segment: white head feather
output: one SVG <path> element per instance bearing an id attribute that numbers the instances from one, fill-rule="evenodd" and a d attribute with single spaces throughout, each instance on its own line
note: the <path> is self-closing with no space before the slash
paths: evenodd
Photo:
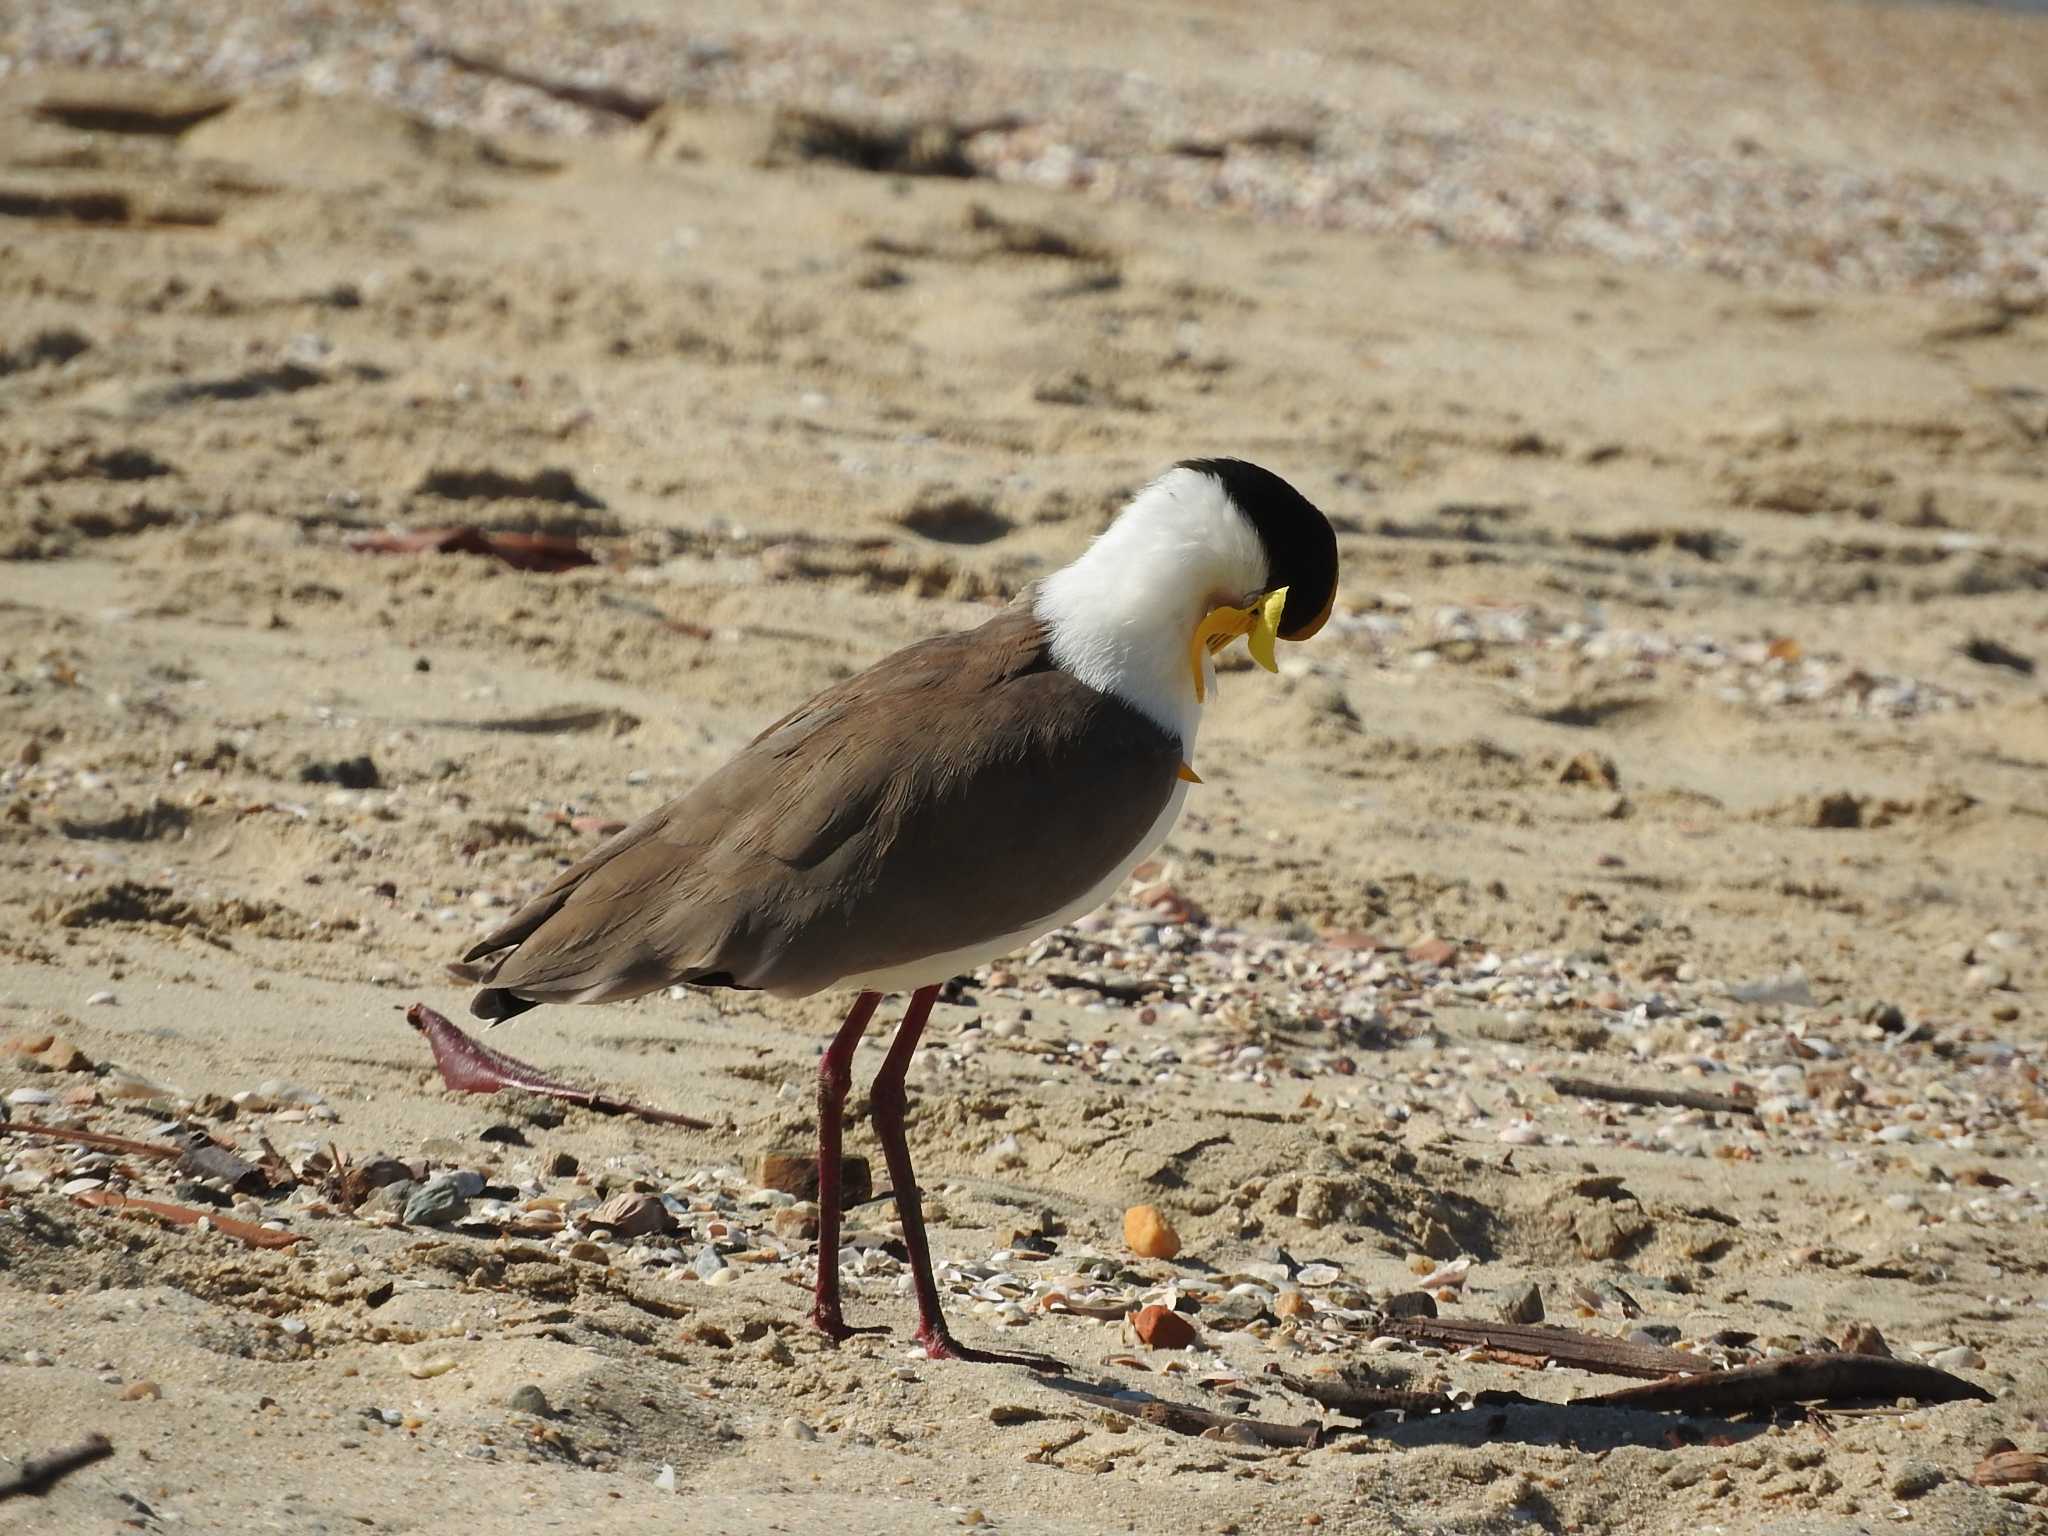
<path id="1" fill-rule="evenodd" d="M 1189 645 L 1201 620 L 1218 604 L 1240 605 L 1268 583 L 1267 561 L 1260 538 L 1215 475 L 1177 466 L 1142 489 L 1081 556 L 1040 584 L 1035 611 L 1048 628 L 1053 658 L 1069 674 L 1132 705 L 1179 738 L 1191 761 L 1201 711 L 1189 663 Z M 1205 688 L 1213 682 L 1213 667 L 1204 652 Z"/>

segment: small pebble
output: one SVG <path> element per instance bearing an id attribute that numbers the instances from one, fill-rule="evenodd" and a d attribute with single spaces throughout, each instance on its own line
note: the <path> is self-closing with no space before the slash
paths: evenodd
<path id="1" fill-rule="evenodd" d="M 1170 1222 L 1157 1207 L 1150 1205 L 1137 1205 L 1126 1209 L 1123 1220 L 1124 1245 L 1140 1257 L 1171 1260 L 1181 1252 L 1181 1240 Z"/>
<path id="2" fill-rule="evenodd" d="M 1142 1308 L 1132 1318 L 1133 1328 L 1140 1340 L 1152 1349 L 1177 1350 L 1193 1346 L 1198 1340 L 1198 1333 L 1193 1323 L 1179 1313 L 1155 1303 Z"/>
<path id="3" fill-rule="evenodd" d="M 1940 1466 L 1928 1461 L 1909 1461 L 1898 1467 L 1889 1480 L 1888 1487 L 1893 1497 L 1904 1500 L 1917 1498 L 1939 1487 L 1947 1475 Z"/>
<path id="4" fill-rule="evenodd" d="M 1508 1289 L 1502 1296 L 1499 1306 L 1499 1313 L 1503 1320 L 1514 1324 L 1527 1325 L 1541 1322 L 1545 1314 L 1540 1286 L 1533 1282 L 1525 1282 Z"/>

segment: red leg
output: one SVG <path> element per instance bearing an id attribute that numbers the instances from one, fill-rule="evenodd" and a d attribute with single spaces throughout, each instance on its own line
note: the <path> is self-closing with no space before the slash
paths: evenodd
<path id="1" fill-rule="evenodd" d="M 838 1270 L 841 1224 L 841 1164 L 843 1107 L 850 1087 L 853 1056 L 882 997 L 878 992 L 859 993 L 842 1025 L 820 1060 L 818 1094 L 818 1264 L 812 1323 L 836 1343 L 856 1331 L 846 1326 L 842 1314 Z"/>
<path id="2" fill-rule="evenodd" d="M 941 1310 L 922 1214 L 921 1196 L 915 1181 L 905 1131 L 906 1073 L 939 989 L 931 985 L 914 991 L 903 1021 L 870 1090 L 873 1117 L 882 1146 L 912 1268 L 919 1315 L 917 1338 L 931 1359 L 955 1359 L 973 1362 L 1022 1364 L 1038 1370 L 1063 1372 L 1065 1367 L 1053 1359 L 1033 1354 L 982 1350 L 958 1344 L 948 1331 Z"/>

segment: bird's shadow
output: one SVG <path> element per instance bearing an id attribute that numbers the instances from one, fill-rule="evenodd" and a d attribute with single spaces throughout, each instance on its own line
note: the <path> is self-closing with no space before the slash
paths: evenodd
<path id="1" fill-rule="evenodd" d="M 1154 1407 L 1169 1415 L 1189 1410 L 1214 1419 L 1218 1428 L 1237 1423 L 1278 1451 L 1294 1443 L 1261 1435 L 1262 1429 L 1317 1430 L 1321 1446 L 1365 1436 L 1393 1451 L 1435 1446 L 1472 1448 L 1503 1443 L 1553 1446 L 1592 1455 L 1626 1447 L 1672 1451 L 1695 1445 L 1733 1446 L 1770 1432 L 1770 1417 L 1734 1419 L 1705 1414 L 1681 1414 L 1533 1399 L 1488 1403 L 1453 1411 L 1406 1415 L 1382 1410 L 1358 1420 L 1333 1413 L 1318 1417 L 1313 1405 L 1298 1405 L 1284 1416 L 1268 1417 L 1247 1405 L 1245 1412 L 1165 1397 L 1109 1373 L 1068 1370 L 1038 1377 L 1042 1385 L 1088 1406 L 1142 1418 Z"/>

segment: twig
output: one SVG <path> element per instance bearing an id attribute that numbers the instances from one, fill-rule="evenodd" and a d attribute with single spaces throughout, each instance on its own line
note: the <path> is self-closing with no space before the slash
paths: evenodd
<path id="1" fill-rule="evenodd" d="M 516 84 L 591 110 L 609 113 L 637 123 L 646 121 L 666 103 L 662 98 L 640 96 L 611 86 L 585 86 L 563 79 L 532 73 L 499 61 L 429 41 L 421 42 L 422 56 L 446 61 L 460 69 Z"/>
<path id="2" fill-rule="evenodd" d="M 1549 1076 L 1547 1082 L 1559 1094 L 1597 1100 L 1653 1106 L 1687 1108 L 1716 1112 L 1756 1115 L 1756 1105 L 1747 1099 L 1697 1090 L 1678 1088 L 1646 1088 L 1564 1076 Z"/>
<path id="3" fill-rule="evenodd" d="M 1061 972 L 1045 974 L 1044 981 L 1051 985 L 1089 990 L 1116 1001 L 1127 1003 L 1141 1002 L 1155 993 L 1171 991 L 1170 983 L 1160 980 L 1139 983 L 1110 981 Z"/>
<path id="4" fill-rule="evenodd" d="M 1831 1353 L 1789 1356 L 1749 1366 L 1678 1379 L 1669 1379 L 1575 1400 L 1571 1407 L 1604 1406 L 1687 1413 L 1729 1414 L 1810 1401 L 1889 1399 L 1910 1397 L 1922 1402 L 1993 1401 L 1995 1395 L 1975 1383 L 1928 1365 L 1869 1355 Z"/>
<path id="5" fill-rule="evenodd" d="M 0 1132 L 34 1136 L 100 1150 L 113 1151 L 166 1160 L 177 1160 L 185 1155 L 185 1149 L 179 1146 L 147 1142 L 89 1130 L 48 1126 L 33 1122 L 0 1122 Z"/>
<path id="6" fill-rule="evenodd" d="M 1060 1389 L 1094 1406 L 1186 1435 L 1198 1435 L 1209 1429 L 1239 1430 L 1252 1434 L 1269 1446 L 1313 1447 L 1320 1443 L 1320 1425 L 1296 1425 L 1256 1420 L 1156 1400 L 1138 1403 L 1069 1386 Z"/>
<path id="7" fill-rule="evenodd" d="M 1643 1345 L 1578 1331 L 1538 1325 L 1523 1325 L 1451 1318 L 1397 1318 L 1383 1320 L 1380 1326 L 1389 1335 L 1452 1348 L 1473 1348 L 1600 1373 L 1655 1379 L 1682 1373 L 1710 1373 L 1713 1365 L 1697 1356 L 1655 1345 Z"/>
<path id="8" fill-rule="evenodd" d="M 113 1454 L 115 1448 L 103 1434 L 93 1433 L 74 1445 L 27 1459 L 10 1481 L 0 1484 L 0 1500 L 23 1496 L 41 1496 L 64 1478 Z"/>
<path id="9" fill-rule="evenodd" d="M 1088 1431 L 1084 1426 L 1072 1430 L 1057 1440 L 1043 1442 L 1036 1451 L 1028 1454 L 1024 1459 L 1029 1462 L 1052 1464 L 1058 1455 L 1086 1438 Z"/>
<path id="10" fill-rule="evenodd" d="M 626 1114 L 652 1121 L 701 1130 L 712 1129 L 709 1123 L 683 1114 L 643 1106 L 592 1090 L 576 1088 L 549 1077 L 537 1068 L 481 1044 L 440 1013 L 420 1002 L 406 1011 L 407 1022 L 426 1037 L 445 1085 L 462 1092 L 491 1093 L 506 1090 L 522 1091 L 563 1100 L 606 1114 Z"/>
<path id="11" fill-rule="evenodd" d="M 92 1190 L 71 1197 L 79 1204 L 121 1213 L 143 1214 L 183 1226 L 195 1226 L 203 1220 L 214 1229 L 251 1247 L 282 1248 L 305 1240 L 303 1234 L 276 1230 L 199 1209 L 129 1196 L 109 1190 Z"/>

